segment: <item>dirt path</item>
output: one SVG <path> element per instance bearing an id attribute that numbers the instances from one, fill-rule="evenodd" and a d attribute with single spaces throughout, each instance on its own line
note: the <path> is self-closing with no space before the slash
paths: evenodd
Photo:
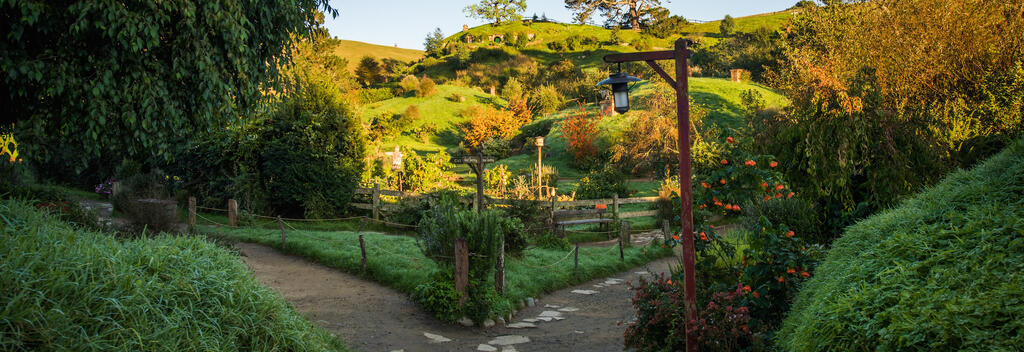
<path id="1" fill-rule="evenodd" d="M 513 322 L 535 324 L 535 328 L 512 328 L 499 325 L 489 329 L 470 328 L 442 323 L 411 301 L 406 294 L 300 258 L 283 254 L 271 248 L 256 244 L 240 243 L 236 247 L 244 254 L 244 259 L 260 281 L 277 290 L 306 317 L 339 336 L 352 348 L 366 351 L 621 351 L 625 326 L 618 323 L 631 321 L 634 315 L 625 282 L 648 272 L 654 274 L 666 272 L 675 259 L 670 257 L 616 275 L 558 291 L 538 299 L 535 306 L 523 309 L 513 316 Z M 556 316 L 547 321 L 528 322 L 543 315 Z M 436 342 L 424 333 L 437 335 L 446 342 Z M 574 290 L 591 290 L 592 294 L 573 293 Z"/>

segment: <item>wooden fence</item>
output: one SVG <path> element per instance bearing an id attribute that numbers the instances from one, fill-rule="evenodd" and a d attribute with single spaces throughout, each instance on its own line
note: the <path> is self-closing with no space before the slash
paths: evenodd
<path id="1" fill-rule="evenodd" d="M 614 218 L 619 219 L 642 217 L 657 216 L 659 211 L 655 210 L 630 211 L 628 212 L 619 210 L 620 205 L 633 204 L 656 203 L 660 197 L 645 197 L 619 198 L 616 194 L 613 198 L 566 201 L 557 201 L 553 197 L 547 200 L 527 200 L 540 203 L 541 207 L 547 208 L 553 212 L 566 208 L 589 207 L 593 208 L 600 204 L 606 205 Z M 393 197 L 397 199 L 417 198 L 422 195 L 419 193 L 380 189 L 379 184 L 371 188 L 356 188 L 355 194 L 370 195 L 370 203 L 351 203 L 352 207 L 371 211 L 374 219 L 379 219 L 381 211 L 395 211 L 399 209 L 397 204 L 382 200 L 381 196 Z M 511 205 L 516 200 L 488 197 L 484 196 L 485 205 Z M 584 218 L 593 217 L 598 212 L 580 212 L 576 218 Z M 472 202 L 474 197 L 467 197 L 466 200 Z"/>

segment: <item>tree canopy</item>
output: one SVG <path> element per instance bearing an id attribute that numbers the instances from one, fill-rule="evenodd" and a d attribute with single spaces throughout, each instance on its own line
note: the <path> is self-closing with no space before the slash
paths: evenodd
<path id="1" fill-rule="evenodd" d="M 608 23 L 617 24 L 626 24 L 635 31 L 639 31 L 645 22 L 649 23 L 652 16 L 656 14 L 656 9 L 660 8 L 661 0 L 565 0 L 566 8 L 573 12 L 577 22 L 581 23 L 586 23 L 596 11 L 601 12 L 606 18 Z"/>
<path id="2" fill-rule="evenodd" d="M 468 16 L 490 21 L 495 25 L 507 22 L 521 20 L 523 11 L 527 8 L 525 0 L 481 0 L 479 3 L 468 6 L 464 9 Z"/>
<path id="3" fill-rule="evenodd" d="M 0 41 L 0 107 L 5 125 L 13 123 L 27 159 L 83 170 L 92 160 L 125 156 L 172 158 L 172 146 L 192 132 L 217 128 L 261 103 L 266 89 L 276 85 L 280 64 L 290 62 L 292 36 L 308 34 L 324 16 L 319 9 L 337 16 L 326 0 L 271 0 L 256 2 L 229 0 L 157 2 L 143 1 L 127 4 L 121 1 L 100 0 L 69 2 L 7 1 L 0 8 L 0 27 L 6 35 Z"/>
<path id="4" fill-rule="evenodd" d="M 434 31 L 427 35 L 424 42 L 424 46 L 426 54 L 432 56 L 440 56 L 443 48 L 443 43 L 444 37 L 443 33 L 439 27 L 434 30 Z"/>

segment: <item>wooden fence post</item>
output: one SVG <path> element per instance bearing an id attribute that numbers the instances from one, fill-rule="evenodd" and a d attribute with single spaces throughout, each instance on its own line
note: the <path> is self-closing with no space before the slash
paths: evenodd
<path id="1" fill-rule="evenodd" d="M 624 262 L 624 257 L 623 240 L 621 236 L 620 236 L 618 245 L 619 243 L 620 261 L 623 262 Z"/>
<path id="2" fill-rule="evenodd" d="M 574 275 L 578 275 L 578 266 L 579 246 L 580 245 L 576 244 L 574 250 Z"/>
<path id="3" fill-rule="evenodd" d="M 189 197 L 188 202 L 188 226 L 190 230 L 196 226 L 196 213 L 197 201 L 195 197 Z"/>
<path id="4" fill-rule="evenodd" d="M 229 226 L 233 227 L 237 227 L 238 223 L 238 213 L 237 215 L 238 209 L 237 202 L 233 199 L 228 199 L 228 218 Z"/>
<path id="5" fill-rule="evenodd" d="M 375 183 L 372 193 L 372 214 L 374 220 L 379 220 L 380 194 L 380 187 L 379 183 Z"/>
<path id="6" fill-rule="evenodd" d="M 504 241 L 503 237 L 500 241 L 500 246 L 498 255 L 496 263 L 495 280 L 495 289 L 500 295 L 504 295 L 505 291 L 504 253 Z"/>
<path id="7" fill-rule="evenodd" d="M 671 228 L 669 220 L 665 219 L 662 221 L 663 231 L 663 240 L 666 241 L 671 237 Z"/>
<path id="8" fill-rule="evenodd" d="M 620 222 L 620 243 L 627 246 L 631 246 L 630 222 L 625 220 Z"/>
<path id="9" fill-rule="evenodd" d="M 286 235 L 284 227 L 283 221 L 280 215 L 278 215 L 277 218 L 280 227 L 281 233 L 281 249 L 284 250 L 286 245 Z"/>
<path id="10" fill-rule="evenodd" d="M 362 259 L 362 271 L 365 273 L 367 265 L 367 259 L 364 240 L 364 235 L 360 234 L 359 235 L 359 242 L 361 251 Z"/>
<path id="11" fill-rule="evenodd" d="M 465 238 L 457 238 L 455 242 L 455 269 L 455 287 L 457 292 L 461 293 L 459 301 L 460 306 L 464 304 L 467 298 L 468 292 L 467 292 L 469 268 L 468 250 Z"/>
<path id="12" fill-rule="evenodd" d="M 614 193 L 612 198 L 613 202 L 613 218 L 617 220 L 619 217 L 619 198 L 617 193 Z"/>

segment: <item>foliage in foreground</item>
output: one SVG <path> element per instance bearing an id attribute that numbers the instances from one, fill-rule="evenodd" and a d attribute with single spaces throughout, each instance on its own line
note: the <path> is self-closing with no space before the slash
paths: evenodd
<path id="1" fill-rule="evenodd" d="M 193 351 L 262 351 L 267 350 L 312 351 L 345 350 L 340 342 L 296 313 L 285 301 L 257 282 L 237 257 L 199 238 L 161 237 L 121 242 L 104 233 L 79 230 L 18 201 L 2 201 L 0 205 L 0 215 L 5 220 L 0 236 L 0 306 L 4 307 L 0 316 L 0 350 L 67 350 L 90 351 L 140 350 Z"/>
<path id="2" fill-rule="evenodd" d="M 850 350 L 1013 350 L 1024 344 L 1024 305 L 1020 304 L 1024 293 L 1024 163 L 1024 140 L 1019 140 L 1004 151 L 974 169 L 954 172 L 938 184 L 895 208 L 873 216 L 847 229 L 796 300 L 779 336 L 779 346 L 792 351 Z"/>

